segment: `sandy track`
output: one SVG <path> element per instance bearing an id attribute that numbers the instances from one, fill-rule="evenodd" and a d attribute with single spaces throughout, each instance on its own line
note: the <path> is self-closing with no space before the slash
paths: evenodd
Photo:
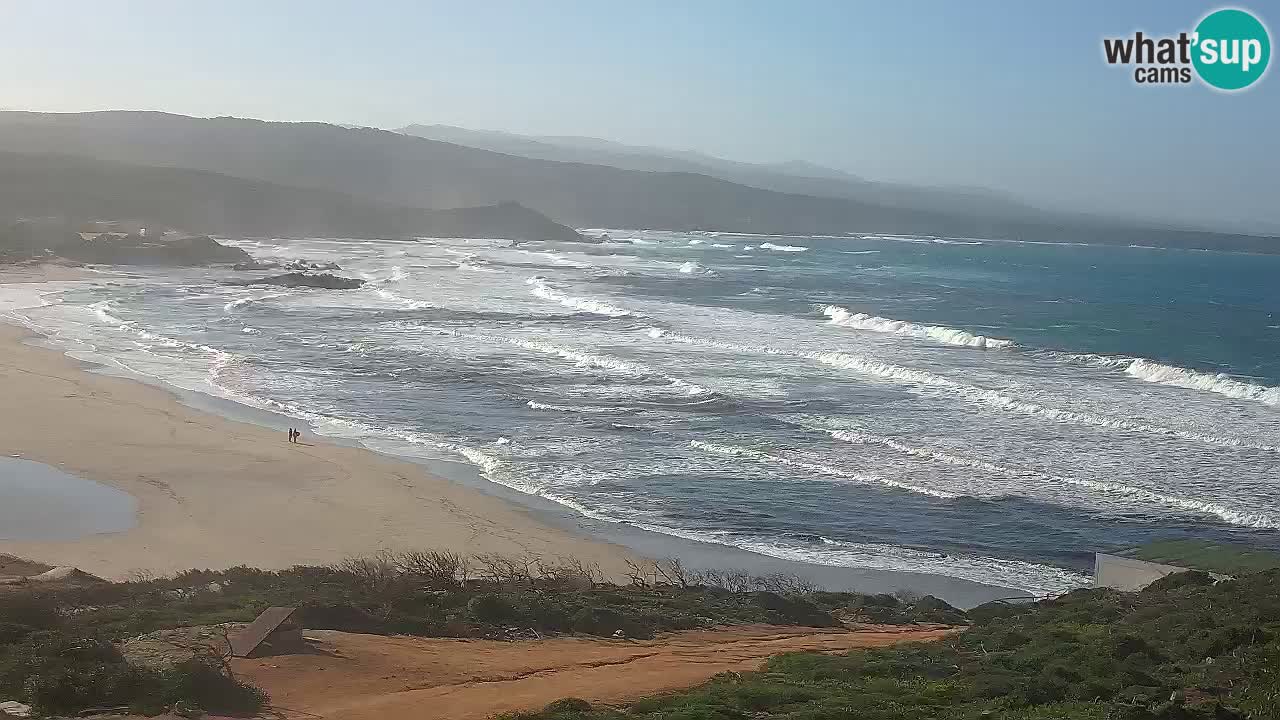
<path id="1" fill-rule="evenodd" d="M 307 631 L 307 637 L 314 638 L 315 654 L 236 661 L 236 669 L 271 694 L 274 707 L 287 719 L 324 718 L 347 720 L 483 719 L 500 712 L 537 708 L 565 696 L 579 697 L 595 703 L 620 703 L 697 684 L 720 672 L 756 670 L 767 657 L 784 652 L 805 650 L 831 652 L 911 641 L 935 640 L 950 632 L 945 629 L 879 627 L 855 631 L 763 626 L 748 626 L 722 630 L 676 633 L 647 642 L 560 637 L 538 642 L 509 642 L 385 637 L 326 631 Z"/>

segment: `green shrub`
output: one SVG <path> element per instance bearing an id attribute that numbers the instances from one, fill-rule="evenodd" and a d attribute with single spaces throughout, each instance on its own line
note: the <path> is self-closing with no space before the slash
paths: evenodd
<path id="1" fill-rule="evenodd" d="M 467 611 L 470 616 L 482 622 L 493 623 L 511 619 L 514 615 L 514 609 L 509 601 L 501 595 L 490 593 L 485 593 L 471 598 L 467 604 Z"/>

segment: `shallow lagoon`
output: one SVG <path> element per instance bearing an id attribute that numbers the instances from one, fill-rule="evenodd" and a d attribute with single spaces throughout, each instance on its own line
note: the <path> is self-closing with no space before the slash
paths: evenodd
<path id="1" fill-rule="evenodd" d="M 137 502 L 131 495 L 102 484 L 68 474 L 50 466 L 18 458 L 0 458 L 0 540 L 23 541 L 59 541 L 74 540 L 88 535 L 128 530 L 136 524 Z"/>

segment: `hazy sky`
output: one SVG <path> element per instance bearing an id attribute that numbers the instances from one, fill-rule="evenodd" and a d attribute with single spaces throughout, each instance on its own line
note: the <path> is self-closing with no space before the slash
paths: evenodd
<path id="1" fill-rule="evenodd" d="M 1189 2 L 880 2 L 539 0 L 425 2 L 237 2 L 0 0 L 0 108 L 37 110 L 154 109 L 201 116 L 230 115 L 278 120 L 315 120 L 393 128 L 418 121 L 535 134 L 572 134 L 701 151 L 750 162 L 802 159 L 847 170 L 872 179 L 1006 189 L 1041 205 L 1280 229 L 1280 79 L 1274 69 L 1247 93 L 1220 94 L 1201 86 L 1136 87 L 1129 71 L 1102 62 L 1101 37 L 1186 31 L 1218 4 Z M 1263 3 L 1245 4 L 1278 32 Z"/>

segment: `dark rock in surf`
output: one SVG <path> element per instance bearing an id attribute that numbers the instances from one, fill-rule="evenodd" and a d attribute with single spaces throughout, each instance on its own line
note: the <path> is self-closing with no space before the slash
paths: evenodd
<path id="1" fill-rule="evenodd" d="M 299 259 L 284 263 L 271 260 L 266 261 L 254 259 L 250 262 L 237 264 L 233 266 L 232 270 L 243 271 L 268 270 L 277 269 L 300 272 L 336 271 L 342 268 L 334 262 L 317 263 Z"/>
<path id="2" fill-rule="evenodd" d="M 290 288 L 305 287 L 328 289 L 355 289 L 364 285 L 365 281 L 360 279 L 343 277 L 325 273 L 315 274 L 310 274 L 299 272 L 292 272 L 284 274 L 255 279 L 236 281 L 229 283 L 235 285 L 271 285 Z"/>
<path id="3" fill-rule="evenodd" d="M 18 222 L 7 228 L 0 228 L 0 254 L 13 261 L 60 258 L 86 263 L 104 264 L 169 266 L 198 266 L 252 262 L 252 258 L 242 249 L 223 245 L 207 236 L 174 237 L 172 233 L 163 234 L 111 232 L 78 232 L 73 224 L 57 221 Z"/>

